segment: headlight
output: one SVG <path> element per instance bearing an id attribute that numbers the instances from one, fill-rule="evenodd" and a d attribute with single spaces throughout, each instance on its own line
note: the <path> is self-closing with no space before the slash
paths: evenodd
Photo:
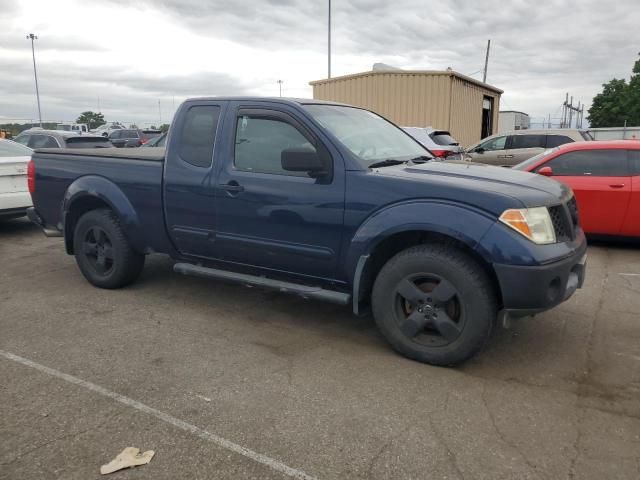
<path id="1" fill-rule="evenodd" d="M 514 209 L 506 210 L 499 218 L 500 221 L 518 232 L 537 244 L 549 244 L 557 242 L 553 225 L 547 207 L 534 207 L 536 208 Z"/>

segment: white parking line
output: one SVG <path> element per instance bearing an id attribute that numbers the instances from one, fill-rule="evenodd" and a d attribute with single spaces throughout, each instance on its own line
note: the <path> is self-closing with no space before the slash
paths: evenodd
<path id="1" fill-rule="evenodd" d="M 274 470 L 293 478 L 305 480 L 317 480 L 311 476 L 300 470 L 291 467 L 279 461 L 239 445 L 223 438 L 149 406 L 100 386 L 35 362 L 6 351 L 0 350 L 0 356 L 15 362 L 35 369 L 39 371 L 94 392 L 150 415 L 205 440 L 264 465 Z"/>
<path id="2" fill-rule="evenodd" d="M 640 277 L 640 273 L 619 273 L 619 275 L 624 276 L 636 277 L 636 276 Z"/>

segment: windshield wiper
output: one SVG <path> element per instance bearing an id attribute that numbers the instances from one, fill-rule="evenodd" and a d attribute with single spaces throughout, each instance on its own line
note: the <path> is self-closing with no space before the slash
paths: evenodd
<path id="1" fill-rule="evenodd" d="M 424 162 L 429 161 L 434 159 L 434 157 L 426 155 L 421 155 L 411 159 L 412 162 Z"/>
<path id="2" fill-rule="evenodd" d="M 390 159 L 386 159 L 381 161 L 375 162 L 373 163 L 368 166 L 370 168 L 374 168 L 390 166 L 402 164 L 409 162 L 406 160 Z"/>

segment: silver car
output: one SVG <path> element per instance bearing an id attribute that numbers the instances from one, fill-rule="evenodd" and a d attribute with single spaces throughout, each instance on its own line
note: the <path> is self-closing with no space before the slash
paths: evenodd
<path id="1" fill-rule="evenodd" d="M 593 139 L 586 130 L 568 129 L 547 129 L 543 130 L 518 130 L 496 134 L 486 138 L 467 149 L 465 159 L 475 162 L 507 167 L 511 167 L 540 153 L 563 144 L 580 141 L 589 141 Z"/>
<path id="2" fill-rule="evenodd" d="M 400 127 L 407 133 L 424 146 L 438 159 L 455 160 L 463 160 L 464 154 L 464 150 L 460 145 L 458 141 L 454 139 L 448 131 L 435 129 L 431 127 Z"/>

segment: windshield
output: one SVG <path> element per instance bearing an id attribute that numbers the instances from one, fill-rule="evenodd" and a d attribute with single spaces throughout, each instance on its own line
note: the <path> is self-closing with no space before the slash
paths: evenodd
<path id="1" fill-rule="evenodd" d="M 365 167 L 377 162 L 389 159 L 406 161 L 419 157 L 431 157 L 429 151 L 402 130 L 376 114 L 359 108 L 331 105 L 304 105 L 305 109 L 323 126 L 328 130 L 348 149 L 352 152 L 361 165 Z"/>
<path id="2" fill-rule="evenodd" d="M 12 141 L 6 140 L 2 140 L 0 143 L 0 157 L 30 156 L 32 153 L 32 149 L 18 143 Z"/>
<path id="3" fill-rule="evenodd" d="M 527 171 L 529 166 L 535 164 L 542 159 L 557 151 L 560 148 L 556 147 L 554 148 L 545 150 L 545 151 L 526 160 L 512 167 L 512 169 L 519 170 Z"/>

